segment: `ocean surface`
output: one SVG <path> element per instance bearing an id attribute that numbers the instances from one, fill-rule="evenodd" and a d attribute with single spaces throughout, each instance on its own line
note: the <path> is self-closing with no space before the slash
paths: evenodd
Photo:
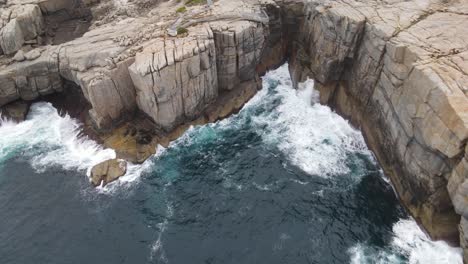
<path id="1" fill-rule="evenodd" d="M 361 263 L 462 264 L 461 250 L 440 242 L 431 241 L 403 209 L 373 156 L 366 146 L 361 133 L 329 108 L 318 103 L 318 96 L 311 81 L 304 82 L 298 90 L 293 90 L 286 65 L 263 77 L 264 87 L 239 113 L 217 123 L 194 127 L 165 149 L 159 147 L 156 155 L 142 165 L 130 165 L 127 175 L 104 188 L 92 189 L 87 176 L 91 167 L 101 161 L 115 157 L 114 150 L 104 149 L 80 134 L 80 123 L 68 116 L 62 116 L 48 103 L 35 103 L 26 121 L 19 124 L 1 120 L 0 134 L 0 264 L 61 264 L 172 263 L 176 264 L 305 263 Z"/>

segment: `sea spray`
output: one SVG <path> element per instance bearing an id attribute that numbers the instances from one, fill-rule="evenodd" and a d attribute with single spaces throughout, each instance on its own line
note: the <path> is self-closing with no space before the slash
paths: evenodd
<path id="1" fill-rule="evenodd" d="M 87 137 L 81 134 L 81 126 L 79 122 L 68 115 L 60 116 L 56 109 L 50 103 L 40 102 L 32 105 L 26 120 L 22 122 L 18 123 L 2 121 L 0 125 L 0 164 L 6 161 L 10 158 L 18 155 L 29 160 L 34 169 L 39 172 L 43 172 L 51 167 L 58 166 L 66 170 L 78 170 L 89 171 L 92 166 L 105 160 L 115 158 L 115 151 L 109 149 L 105 149 Z"/>
<path id="2" fill-rule="evenodd" d="M 317 91 L 313 89 L 313 81 L 309 80 L 301 84 L 297 90 L 293 90 L 287 64 L 276 70 L 269 72 L 264 78 L 264 87 L 271 87 L 272 82 L 276 87 L 274 95 L 270 98 L 266 97 L 259 101 L 273 102 L 278 99 L 282 102 L 272 111 L 266 111 L 253 119 L 258 126 L 266 128 L 262 136 L 267 143 L 274 144 L 290 158 L 291 162 L 310 174 L 327 177 L 333 175 L 349 173 L 348 157 L 353 154 L 372 156 L 366 145 L 361 133 L 355 129 L 345 120 L 333 112 L 329 107 L 319 104 L 319 99 Z"/>
<path id="3" fill-rule="evenodd" d="M 393 229 L 394 235 L 389 246 L 385 248 L 377 248 L 363 243 L 359 243 L 349 249 L 351 260 L 351 264 L 401 264 L 405 263 L 412 264 L 463 264 L 461 249 L 449 246 L 445 241 L 432 241 L 421 229 L 413 219 L 402 219 L 393 225 Z"/>

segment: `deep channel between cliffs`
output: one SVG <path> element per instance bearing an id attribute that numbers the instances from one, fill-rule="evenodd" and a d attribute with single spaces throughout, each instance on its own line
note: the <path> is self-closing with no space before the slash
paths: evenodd
<path id="1" fill-rule="evenodd" d="M 0 222 L 0 254 L 4 263 L 270 263 L 462 263 L 461 250 L 440 241 L 432 242 L 402 208 L 392 188 L 364 141 L 360 132 L 326 106 L 320 105 L 311 80 L 301 84 L 298 90 L 293 90 L 287 64 L 263 77 L 263 89 L 237 114 L 218 122 L 192 128 L 167 148 L 159 148 L 157 154 L 142 165 L 130 165 L 126 176 L 103 188 L 93 189 L 88 182 L 89 168 L 102 161 L 116 156 L 113 150 L 103 148 L 82 135 L 79 122 L 66 115 L 62 116 L 48 103 L 34 103 L 26 121 L 18 124 L 2 121 L 0 128 L 0 207 L 4 216 Z"/>

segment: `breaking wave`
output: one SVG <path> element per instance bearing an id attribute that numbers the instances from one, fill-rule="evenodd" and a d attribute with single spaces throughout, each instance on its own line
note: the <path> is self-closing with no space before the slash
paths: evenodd
<path id="1" fill-rule="evenodd" d="M 260 129 L 264 128 L 262 135 L 267 143 L 277 144 L 278 148 L 286 154 L 294 165 L 298 166 L 311 175 L 328 176 L 349 173 L 348 161 L 351 154 L 362 154 L 371 157 L 361 133 L 355 129 L 344 119 L 332 111 L 329 107 L 319 104 L 319 96 L 317 91 L 313 89 L 313 81 L 309 80 L 299 85 L 298 90 L 293 90 L 287 64 L 277 70 L 269 72 L 264 78 L 264 87 L 275 87 L 275 92 L 273 98 L 259 98 L 255 101 L 261 104 L 268 100 L 273 101 L 280 100 L 281 102 L 274 111 L 267 111 L 253 119 Z"/>
<path id="2" fill-rule="evenodd" d="M 349 250 L 351 257 L 351 264 L 401 264 L 405 263 L 414 264 L 462 264 L 462 249 L 451 247 L 446 242 L 440 241 L 431 241 L 425 233 L 421 229 L 413 219 L 402 219 L 393 225 L 394 236 L 389 247 L 386 249 L 377 248 L 364 244 L 358 244 Z"/>
<path id="3" fill-rule="evenodd" d="M 36 171 L 42 172 L 53 166 L 59 166 L 66 170 L 87 170 L 94 165 L 105 160 L 115 158 L 115 151 L 108 149 L 104 149 L 95 142 L 84 136 L 81 136 L 81 126 L 79 122 L 68 115 L 60 116 L 56 109 L 49 103 L 42 102 L 33 104 L 25 121 L 17 123 L 11 121 L 1 120 L 0 126 L 0 164 L 11 158 L 16 156 L 30 160 L 31 164 Z"/>

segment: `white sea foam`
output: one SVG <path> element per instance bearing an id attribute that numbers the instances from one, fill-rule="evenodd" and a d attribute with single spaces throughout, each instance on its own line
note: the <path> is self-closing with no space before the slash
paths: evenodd
<path id="1" fill-rule="evenodd" d="M 135 184 L 139 182 L 143 173 L 150 171 L 153 167 L 154 163 L 154 159 L 148 159 L 142 164 L 137 164 L 127 163 L 127 171 L 125 175 L 121 177 L 117 180 L 105 186 L 100 186 L 96 188 L 99 193 L 106 194 L 113 194 L 122 190 L 123 187 L 130 188 Z"/>
<path id="2" fill-rule="evenodd" d="M 167 258 L 164 250 L 162 241 L 162 237 L 165 231 L 167 230 L 170 218 L 173 217 L 174 211 L 172 204 L 169 201 L 167 204 L 166 215 L 166 217 L 163 222 L 159 223 L 158 226 L 159 232 L 156 241 L 152 243 L 151 248 L 151 253 L 150 258 L 152 259 L 157 258 L 164 263 L 168 263 L 168 259 Z"/>
<path id="3" fill-rule="evenodd" d="M 84 136 L 80 136 L 80 126 L 79 122 L 67 115 L 61 117 L 55 108 L 49 103 L 37 103 L 32 105 L 26 121 L 20 123 L 8 122 L 2 121 L 0 125 L 0 162 L 4 161 L 11 156 L 20 154 L 31 161 L 33 168 L 41 172 L 52 166 L 59 166 L 67 170 L 73 169 L 82 170 L 87 170 L 98 163 L 115 157 L 115 152 L 110 149 L 104 149 L 93 141 Z"/>
<path id="4" fill-rule="evenodd" d="M 393 225 L 393 230 L 394 236 L 390 247 L 386 249 L 374 249 L 364 244 L 358 244 L 350 249 L 351 259 L 351 264 L 370 264 L 378 263 L 395 264 L 399 263 L 420 264 L 463 264 L 461 250 L 462 249 L 453 247 L 442 241 L 431 241 L 429 237 L 423 232 L 414 220 L 410 219 L 403 219 Z"/>
<path id="5" fill-rule="evenodd" d="M 253 119 L 261 128 L 266 127 L 265 131 L 260 131 L 266 142 L 277 145 L 281 151 L 289 157 L 292 163 L 310 174 L 324 176 L 348 173 L 349 169 L 346 163 L 349 152 L 371 155 L 360 132 L 352 127 L 346 120 L 336 114 L 328 107 L 318 103 L 318 93 L 313 88 L 313 81 L 309 80 L 302 84 L 298 90 L 293 90 L 287 64 L 276 70 L 270 72 L 263 78 L 265 91 L 272 81 L 279 83 L 275 90 L 277 94 L 275 98 L 280 98 L 281 102 L 274 111 L 267 112 Z M 260 104 L 266 100 L 275 100 L 264 91 L 249 104 Z"/>

